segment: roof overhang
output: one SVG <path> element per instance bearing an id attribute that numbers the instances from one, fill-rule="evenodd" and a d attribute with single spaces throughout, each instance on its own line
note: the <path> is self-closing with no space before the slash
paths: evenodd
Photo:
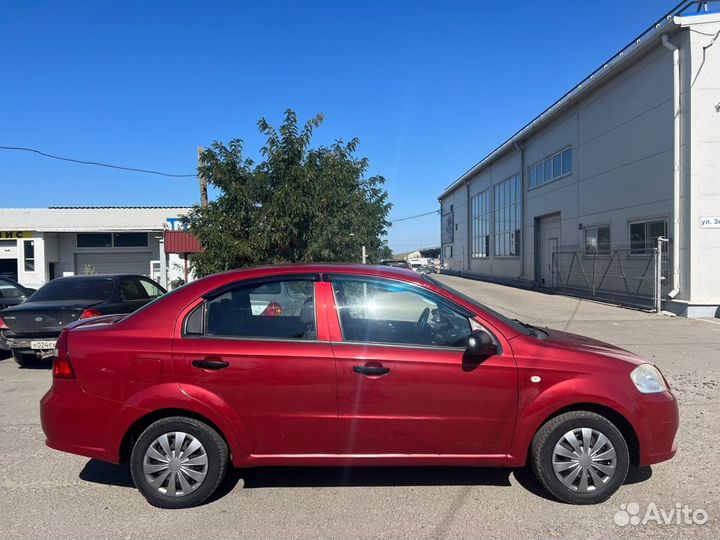
<path id="1" fill-rule="evenodd" d="M 184 254 L 194 254 L 203 252 L 204 250 L 197 238 L 191 233 L 184 231 L 164 231 L 164 247 L 165 253 Z"/>

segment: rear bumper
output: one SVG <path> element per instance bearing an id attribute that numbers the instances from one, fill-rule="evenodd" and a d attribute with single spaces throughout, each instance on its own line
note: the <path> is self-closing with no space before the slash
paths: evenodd
<path id="1" fill-rule="evenodd" d="M 637 423 L 643 427 L 637 430 L 640 446 L 639 464 L 643 466 L 650 465 L 671 459 L 677 452 L 675 437 L 679 426 L 679 412 L 677 400 L 669 391 L 657 394 L 645 394 L 640 400 L 638 411 L 642 416 L 641 421 Z"/>
<path id="2" fill-rule="evenodd" d="M 40 341 L 55 340 L 59 337 L 59 333 L 55 334 L 45 334 L 41 336 L 31 337 L 19 336 L 9 332 L 0 333 L 0 349 L 7 350 L 14 350 L 31 351 L 31 341 Z M 32 351 L 40 353 L 45 351 L 36 350 Z"/>
<path id="3" fill-rule="evenodd" d="M 46 437 L 46 443 L 50 448 L 113 463 L 120 463 L 120 446 L 124 432 L 121 426 L 128 426 L 137 418 L 149 411 L 129 406 L 122 403 L 89 395 L 82 390 L 76 380 L 61 380 L 55 379 L 51 388 L 40 401 L 40 409 L 41 425 Z"/>

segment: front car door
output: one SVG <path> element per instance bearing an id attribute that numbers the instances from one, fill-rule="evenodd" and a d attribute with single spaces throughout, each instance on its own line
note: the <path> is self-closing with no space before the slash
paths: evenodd
<path id="1" fill-rule="evenodd" d="M 497 333 L 493 334 L 503 352 L 480 361 L 468 361 L 464 354 L 470 330 L 481 326 L 470 312 L 439 295 L 422 287 L 394 280 L 346 275 L 330 275 L 340 334 L 333 337 L 338 377 L 339 446 L 341 453 L 359 456 L 368 455 L 409 454 L 439 457 L 483 456 L 485 464 L 503 464 L 510 447 L 514 429 L 518 392 L 517 369 L 508 343 Z"/>
<path id="2" fill-rule="evenodd" d="M 238 430 L 244 437 L 249 454 L 256 457 L 281 455 L 285 457 L 313 454 L 333 454 L 337 452 L 337 392 L 334 359 L 325 328 L 316 313 L 315 288 L 318 277 L 314 275 L 283 275 L 282 277 L 237 281 L 199 299 L 185 318 L 182 336 L 173 343 L 173 361 L 177 377 L 183 389 L 194 396 L 196 388 L 216 396 L 229 406 Z"/>

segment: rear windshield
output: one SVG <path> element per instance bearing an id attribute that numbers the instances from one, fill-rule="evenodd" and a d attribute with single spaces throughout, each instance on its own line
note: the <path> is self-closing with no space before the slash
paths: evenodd
<path id="1" fill-rule="evenodd" d="M 62 278 L 51 281 L 39 289 L 32 297 L 32 302 L 41 301 L 56 301 L 87 300 L 100 301 L 108 299 L 112 295 L 113 289 L 113 281 L 109 278 L 70 278 L 64 279 Z"/>

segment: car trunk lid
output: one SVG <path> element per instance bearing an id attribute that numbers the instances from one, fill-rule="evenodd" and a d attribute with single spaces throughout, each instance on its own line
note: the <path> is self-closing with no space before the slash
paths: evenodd
<path id="1" fill-rule="evenodd" d="M 17 335 L 47 335 L 58 334 L 67 325 L 78 320 L 85 309 L 90 306 L 86 302 L 69 305 L 65 302 L 31 302 L 5 310 L 0 315 L 8 328 Z"/>

